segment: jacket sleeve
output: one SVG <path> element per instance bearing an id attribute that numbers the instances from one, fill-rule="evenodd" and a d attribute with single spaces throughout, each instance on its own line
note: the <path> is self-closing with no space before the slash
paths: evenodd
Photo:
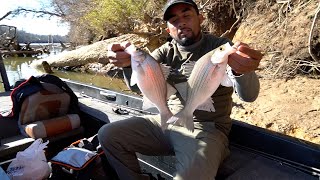
<path id="1" fill-rule="evenodd" d="M 260 83 L 258 78 L 255 72 L 249 72 L 251 73 L 247 73 L 240 76 L 234 76 L 232 77 L 235 90 L 235 92 L 241 100 L 245 101 L 246 102 L 252 102 L 256 100 L 259 94 L 260 87 Z"/>

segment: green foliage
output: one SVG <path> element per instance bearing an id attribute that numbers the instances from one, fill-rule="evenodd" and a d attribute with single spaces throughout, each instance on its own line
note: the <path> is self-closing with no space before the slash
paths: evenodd
<path id="1" fill-rule="evenodd" d="M 133 28 L 135 20 L 138 20 L 142 18 L 145 12 L 145 8 L 149 1 L 133 0 L 94 0 L 95 7 L 89 12 L 84 16 L 83 20 L 87 22 L 95 31 L 100 32 L 105 32 L 106 29 L 111 29 L 116 28 L 120 30 L 130 30 Z"/>
<path id="2" fill-rule="evenodd" d="M 150 23 L 154 18 L 161 18 L 162 10 L 164 4 L 167 0 L 51 0 L 55 11 L 64 15 L 62 19 L 70 24 L 69 40 L 78 44 L 84 44 L 93 42 L 102 38 L 106 38 L 125 33 L 129 33 L 135 28 L 146 23 Z"/>

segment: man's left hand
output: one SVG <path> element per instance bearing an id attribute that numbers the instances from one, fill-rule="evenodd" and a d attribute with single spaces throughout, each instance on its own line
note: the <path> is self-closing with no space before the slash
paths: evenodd
<path id="1" fill-rule="evenodd" d="M 257 50 L 250 48 L 247 44 L 239 42 L 237 42 L 232 46 L 237 50 L 236 52 L 229 55 L 228 63 L 229 65 L 235 73 L 235 75 L 236 75 L 247 73 L 256 70 L 263 56 L 261 52 Z"/>

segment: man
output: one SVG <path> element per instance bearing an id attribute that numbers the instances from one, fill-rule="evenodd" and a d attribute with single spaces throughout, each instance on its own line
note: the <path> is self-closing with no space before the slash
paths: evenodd
<path id="1" fill-rule="evenodd" d="M 233 87 L 226 87 L 220 86 L 212 96 L 214 102 L 215 112 L 209 112 L 197 110 L 194 113 L 194 124 L 195 128 L 194 132 L 190 132 L 186 128 L 175 125 L 170 125 L 166 130 L 162 131 L 159 116 L 153 116 L 135 117 L 125 120 L 108 124 L 102 127 L 99 131 L 99 140 L 105 151 L 106 156 L 119 175 L 120 179 L 149 179 L 147 175 L 142 174 L 135 154 L 136 152 L 147 155 L 175 155 L 177 160 L 175 179 L 195 180 L 196 179 L 203 180 L 215 178 L 219 165 L 229 153 L 228 146 L 228 135 L 232 123 L 230 117 L 232 105 L 232 99 Z M 164 9 L 164 19 L 167 23 L 167 31 L 173 39 L 154 51 L 151 55 L 158 61 L 171 66 L 172 71 L 167 80 L 174 85 L 186 82 L 187 78 L 180 71 L 181 65 L 186 61 L 195 61 L 208 52 L 227 42 L 233 43 L 229 40 L 224 38 L 220 38 L 202 33 L 200 26 L 204 17 L 200 14 L 196 4 L 191 0 L 172 0 L 168 1 Z M 238 51 L 228 56 L 228 64 L 231 68 L 230 75 L 234 82 L 234 87 L 237 94 L 245 101 L 253 101 L 257 98 L 259 91 L 259 81 L 254 71 L 258 66 L 262 56 L 260 52 L 252 49 L 243 43 L 236 43 L 232 46 Z M 119 67 L 123 67 L 125 72 L 130 72 L 130 56 L 123 51 L 130 44 L 113 44 L 109 53 L 110 62 Z M 168 103 L 174 114 L 179 110 L 179 106 L 183 106 L 178 93 L 169 98 Z"/>

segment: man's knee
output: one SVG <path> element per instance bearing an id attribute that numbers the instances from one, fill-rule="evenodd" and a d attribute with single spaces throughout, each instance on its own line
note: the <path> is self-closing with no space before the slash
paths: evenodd
<path id="1" fill-rule="evenodd" d="M 113 144 L 114 139 L 113 139 L 116 135 L 117 137 L 116 132 L 117 131 L 111 124 L 107 124 L 103 126 L 99 129 L 98 134 L 98 138 L 101 145 L 105 148 L 110 147 L 111 144 Z"/>

